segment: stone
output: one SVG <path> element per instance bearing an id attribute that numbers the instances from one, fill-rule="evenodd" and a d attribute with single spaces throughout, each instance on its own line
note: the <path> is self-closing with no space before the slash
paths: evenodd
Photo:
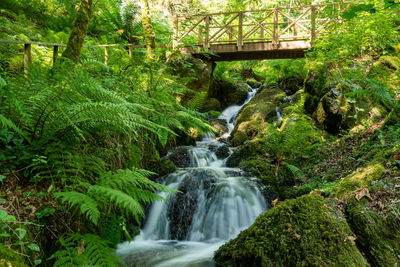
<path id="1" fill-rule="evenodd" d="M 220 146 L 216 151 L 216 155 L 218 159 L 222 159 L 226 158 L 230 155 L 230 151 L 228 146 Z"/>
<path id="2" fill-rule="evenodd" d="M 189 147 L 181 146 L 183 147 L 178 147 L 170 151 L 165 157 L 167 159 L 174 163 L 176 167 L 181 168 L 190 167 L 190 159 L 188 149 L 189 151 Z"/>
<path id="3" fill-rule="evenodd" d="M 246 100 L 249 90 L 248 86 L 242 82 L 232 82 L 225 80 L 214 80 L 213 84 L 208 93 L 209 98 L 216 98 L 221 104 L 221 111 L 227 107 L 235 104 L 240 105 Z"/>
<path id="4" fill-rule="evenodd" d="M 218 119 L 212 119 L 210 122 L 210 124 L 213 128 L 214 129 L 213 133 L 214 133 L 216 137 L 220 137 L 221 136 L 226 132 L 228 131 L 227 123 L 226 120 Z"/>
<path id="5" fill-rule="evenodd" d="M 202 112 L 215 111 L 221 111 L 221 104 L 218 99 L 214 98 L 209 98 L 207 99 L 206 99 L 201 110 Z"/>
<path id="6" fill-rule="evenodd" d="M 365 266 L 363 259 L 355 244 L 353 235 L 346 221 L 342 218 L 338 218 L 329 204 L 320 195 L 305 195 L 295 199 L 285 200 L 258 217 L 253 225 L 241 232 L 238 236 L 219 248 L 215 254 L 214 259 L 217 266 L 342 266 Z"/>

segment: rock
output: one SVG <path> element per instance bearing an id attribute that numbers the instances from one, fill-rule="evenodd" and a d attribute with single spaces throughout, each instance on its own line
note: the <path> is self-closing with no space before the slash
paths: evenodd
<path id="1" fill-rule="evenodd" d="M 288 95 L 293 95 L 303 87 L 304 81 L 303 79 L 295 77 L 290 77 L 288 78 L 279 80 L 278 83 L 280 88 Z"/>
<path id="2" fill-rule="evenodd" d="M 337 134 L 341 129 L 346 129 L 350 127 L 346 122 L 348 116 L 354 113 L 354 105 L 352 105 L 347 101 L 347 97 L 344 96 L 344 91 L 340 85 L 332 85 L 330 90 L 321 99 L 318 105 L 317 112 L 316 111 L 317 120 L 323 127 L 324 129 L 333 134 Z"/>
<path id="3" fill-rule="evenodd" d="M 247 79 L 246 82 L 251 88 L 259 88 L 262 84 L 262 83 L 258 81 L 253 78 L 249 78 L 251 79 Z"/>
<path id="4" fill-rule="evenodd" d="M 267 152 L 265 149 L 266 147 L 264 143 L 263 144 L 264 140 L 260 139 L 257 139 L 250 141 L 246 144 L 235 149 L 233 153 L 231 154 L 227 160 L 226 165 L 228 167 L 237 167 L 239 166 L 241 162 L 251 159 L 260 155 L 265 156 Z"/>
<path id="5" fill-rule="evenodd" d="M 190 159 L 188 151 L 189 148 L 184 146 L 182 147 L 178 147 L 172 150 L 167 154 L 165 158 L 171 161 L 175 164 L 176 167 L 181 168 L 189 167 L 190 165 Z"/>
<path id="6" fill-rule="evenodd" d="M 366 187 L 373 181 L 380 179 L 383 175 L 384 166 L 380 163 L 372 163 L 372 164 L 359 168 L 351 174 L 341 179 L 340 184 L 339 182 L 338 188 L 335 195 L 340 198 L 345 197 L 349 193 L 357 189 Z"/>
<path id="7" fill-rule="evenodd" d="M 359 244 L 372 266 L 398 266 L 400 262 L 400 208 L 391 212 L 386 212 L 383 214 L 379 214 L 371 208 L 371 202 L 365 197 L 357 201 L 354 195 L 348 200 L 347 212 L 349 216 L 349 223 L 357 237 L 357 243 Z"/>
<path id="8" fill-rule="evenodd" d="M 266 129 L 268 125 L 267 121 L 273 120 L 276 116 L 276 107 L 279 105 L 286 95 L 282 90 L 280 90 L 276 84 L 273 84 L 268 86 L 261 88 L 251 100 L 250 102 L 245 105 L 239 113 L 235 121 L 235 127 L 231 134 L 232 138 L 232 145 L 236 146 L 243 144 L 243 142 L 256 136 L 265 129 Z"/>
<path id="9" fill-rule="evenodd" d="M 28 265 L 24 262 L 24 258 L 11 249 L 7 247 L 2 244 L 0 244 L 0 266 L 8 266 L 23 267 L 27 267 Z"/>
<path id="10" fill-rule="evenodd" d="M 319 102 L 323 95 L 327 92 L 326 83 L 327 72 L 324 66 L 317 66 L 316 69 L 310 70 L 306 79 L 304 83 L 304 89 L 305 97 L 304 108 L 307 113 L 311 115 L 316 111 Z"/>
<path id="11" fill-rule="evenodd" d="M 173 162 L 167 158 L 161 158 L 160 160 L 153 164 L 153 165 L 151 168 L 152 171 L 157 173 L 159 177 L 160 176 L 164 176 L 169 174 L 175 172 L 177 168 Z"/>
<path id="12" fill-rule="evenodd" d="M 227 123 L 226 120 L 218 119 L 214 119 L 210 121 L 210 125 L 214 128 L 214 133 L 216 137 L 218 137 L 222 135 L 226 132 L 228 131 Z"/>
<path id="13" fill-rule="evenodd" d="M 335 217 L 331 208 L 326 207 L 328 203 L 320 196 L 316 195 L 306 195 L 301 197 L 280 202 L 274 207 L 258 217 L 253 225 L 243 231 L 235 238 L 218 249 L 214 257 L 217 266 L 342 266 L 365 266 L 363 259 L 354 242 L 351 230 L 344 219 Z"/>
<path id="14" fill-rule="evenodd" d="M 221 110 L 222 110 L 229 106 L 236 104 L 240 105 L 246 100 L 249 90 L 248 86 L 242 82 L 238 82 L 234 83 L 224 80 L 215 80 L 208 94 L 209 98 L 216 98 L 221 104 Z"/>
<path id="15" fill-rule="evenodd" d="M 227 146 L 221 146 L 217 149 L 216 154 L 217 158 L 219 159 L 223 159 L 228 157 L 230 153 L 229 147 Z"/>
<path id="16" fill-rule="evenodd" d="M 170 220 L 170 234 L 169 239 L 176 240 L 186 240 L 192 223 L 193 216 L 197 207 L 198 199 L 200 196 L 201 189 L 209 189 L 215 184 L 216 180 L 212 171 L 208 170 L 194 170 L 186 176 L 178 189 L 181 193 L 175 195 L 169 200 L 171 204 L 169 205 L 168 212 L 168 217 Z"/>
<path id="17" fill-rule="evenodd" d="M 220 111 L 221 109 L 221 103 L 217 100 L 219 99 L 213 98 L 208 98 L 204 103 L 204 104 L 201 110 L 203 112 L 207 112 L 212 110 L 215 111 Z"/>
<path id="18" fill-rule="evenodd" d="M 381 69 L 390 74 L 390 73 L 394 73 L 400 70 L 400 58 L 395 56 L 381 56 L 378 60 L 378 61 L 373 64 L 373 67 Z"/>

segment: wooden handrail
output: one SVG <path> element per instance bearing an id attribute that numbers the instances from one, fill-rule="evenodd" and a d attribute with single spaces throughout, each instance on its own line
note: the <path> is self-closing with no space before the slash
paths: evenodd
<path id="1" fill-rule="evenodd" d="M 257 40 L 268 42 L 272 42 L 274 49 L 278 49 L 280 41 L 292 39 L 294 41 L 303 36 L 309 36 L 307 41 L 311 42 L 329 25 L 336 20 L 328 16 L 328 12 L 334 12 L 335 16 L 344 11 L 342 7 L 345 5 L 352 5 L 356 2 L 342 2 L 338 3 L 333 3 L 288 7 L 284 7 L 264 9 L 214 13 L 179 16 L 175 18 L 174 37 L 174 47 L 181 45 L 193 46 L 201 43 L 206 52 L 212 44 L 226 43 L 235 44 L 240 52 L 244 44 L 250 42 Z M 326 7 L 333 7 L 332 9 L 326 10 Z M 205 36 L 202 32 L 206 32 Z"/>

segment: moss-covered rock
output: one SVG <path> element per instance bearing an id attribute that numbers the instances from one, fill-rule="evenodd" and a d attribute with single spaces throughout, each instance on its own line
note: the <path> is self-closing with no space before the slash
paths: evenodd
<path id="1" fill-rule="evenodd" d="M 371 208 L 371 202 L 365 197 L 357 201 L 354 195 L 348 202 L 347 212 L 349 215 L 349 223 L 357 237 L 357 242 L 365 253 L 369 262 L 375 266 L 399 266 L 400 262 L 400 209 L 394 210 L 387 214 L 379 214 L 372 209 Z"/>
<path id="2" fill-rule="evenodd" d="M 5 247 L 4 245 L 0 244 L 0 267 L 25 267 L 29 266 L 25 263 L 23 257 L 18 254 L 9 248 Z"/>
<path id="3" fill-rule="evenodd" d="M 249 90 L 248 86 L 243 82 L 232 82 L 225 80 L 214 80 L 213 84 L 208 93 L 208 97 L 217 99 L 220 102 L 222 110 L 229 106 L 236 104 L 240 105 L 246 100 Z"/>
<path id="4" fill-rule="evenodd" d="M 364 167 L 359 168 L 351 174 L 345 177 L 340 181 L 336 194 L 337 197 L 344 197 L 349 193 L 357 189 L 367 187 L 373 181 L 377 180 L 381 178 L 383 174 L 384 166 L 380 163 L 374 163 L 371 164 Z"/>
<path id="5" fill-rule="evenodd" d="M 251 159 L 255 159 L 259 157 L 261 154 L 261 156 L 265 156 L 267 152 L 266 151 L 266 146 L 263 140 L 261 139 L 255 139 L 238 148 L 231 154 L 226 163 L 227 167 L 237 167 L 239 166 L 241 162 Z"/>
<path id="6" fill-rule="evenodd" d="M 209 98 L 207 99 L 206 99 L 201 110 L 202 112 L 215 111 L 221 111 L 221 104 L 218 99 L 214 98 Z"/>
<path id="7" fill-rule="evenodd" d="M 400 58 L 395 56 L 382 56 L 377 60 L 379 61 L 375 62 L 373 66 L 385 71 L 388 73 L 392 73 L 400 70 Z"/>
<path id="8" fill-rule="evenodd" d="M 272 121 L 276 116 L 276 108 L 286 96 L 286 95 L 275 83 L 259 90 L 256 95 L 252 98 L 250 102 L 245 105 L 239 113 L 235 122 L 235 127 L 231 134 L 234 146 L 241 145 L 245 140 L 252 139 L 269 126 L 268 125 L 268 121 Z"/>
<path id="9" fill-rule="evenodd" d="M 216 137 L 218 137 L 224 134 L 228 129 L 227 125 L 226 120 L 218 119 L 212 119 L 211 121 L 210 119 L 210 124 L 213 128 L 214 129 L 213 132 L 214 133 Z"/>
<path id="10" fill-rule="evenodd" d="M 304 84 L 304 90 L 305 96 L 304 107 L 305 111 L 309 114 L 313 114 L 316 110 L 319 102 L 323 95 L 327 92 L 326 83 L 327 74 L 326 67 L 322 65 L 318 65 L 313 68 L 308 74 L 306 80 Z"/>
<path id="11" fill-rule="evenodd" d="M 218 159 L 222 159 L 226 158 L 230 155 L 230 151 L 228 146 L 224 145 L 225 146 L 220 146 L 216 151 L 215 153 Z"/>
<path id="12" fill-rule="evenodd" d="M 246 82 L 250 87 L 255 88 L 259 88 L 262 84 L 262 83 L 253 78 L 249 78 L 251 79 L 247 79 Z"/>
<path id="13" fill-rule="evenodd" d="M 253 225 L 241 233 L 234 239 L 219 248 L 214 257 L 217 266 L 365 266 L 362 257 L 353 241 L 352 233 L 346 221 L 333 215 L 333 210 L 327 207 L 327 202 L 319 195 L 306 195 L 295 199 L 287 200 L 280 203 L 270 210 L 258 217 Z"/>

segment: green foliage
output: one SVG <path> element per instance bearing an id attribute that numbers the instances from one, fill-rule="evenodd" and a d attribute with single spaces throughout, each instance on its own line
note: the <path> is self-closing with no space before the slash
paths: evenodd
<path id="1" fill-rule="evenodd" d="M 72 266 L 102 266 L 106 267 L 111 266 L 118 266 L 117 263 L 123 264 L 123 261 L 119 257 L 115 255 L 115 250 L 110 247 L 108 242 L 96 235 L 90 234 L 80 235 L 82 234 L 72 234 L 66 238 L 61 238 L 60 241 L 63 249 L 56 252 L 49 258 L 55 260 L 54 266 Z"/>

